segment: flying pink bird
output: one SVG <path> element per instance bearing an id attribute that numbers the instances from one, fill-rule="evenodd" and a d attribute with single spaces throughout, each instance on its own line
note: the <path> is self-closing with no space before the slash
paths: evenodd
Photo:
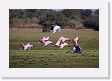
<path id="1" fill-rule="evenodd" d="M 48 39 L 50 38 L 48 37 L 43 37 L 41 40 L 44 45 L 45 46 L 49 46 L 47 45 L 54 43 Z"/>
<path id="2" fill-rule="evenodd" d="M 72 41 L 74 45 L 78 45 L 78 39 L 80 38 L 77 37 L 72 40 Z"/>
<path id="3" fill-rule="evenodd" d="M 23 50 L 25 51 L 29 50 L 34 46 L 29 44 L 31 43 L 27 43 L 26 45 L 22 43 L 21 45 Z"/>
<path id="4" fill-rule="evenodd" d="M 68 41 L 69 39 L 70 38 L 60 37 L 55 45 L 60 47 L 60 49 L 65 48 L 63 47 L 68 46 L 68 43 L 66 43 L 67 39 Z"/>
<path id="5" fill-rule="evenodd" d="M 73 44 L 73 53 L 79 53 L 79 55 L 82 51 L 82 50 L 78 43 L 78 37 L 77 37 L 72 40 Z"/>

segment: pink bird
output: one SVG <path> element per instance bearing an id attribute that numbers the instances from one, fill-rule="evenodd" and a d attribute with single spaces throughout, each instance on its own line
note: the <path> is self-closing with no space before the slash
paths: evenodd
<path id="1" fill-rule="evenodd" d="M 72 41 L 74 45 L 78 45 L 78 39 L 80 38 L 77 37 L 72 40 Z"/>
<path id="2" fill-rule="evenodd" d="M 68 41 L 69 39 L 70 38 L 60 37 L 55 45 L 60 47 L 60 49 L 65 48 L 63 47 L 68 46 L 68 43 L 66 43 L 67 39 Z"/>
<path id="3" fill-rule="evenodd" d="M 50 38 L 48 37 L 43 37 L 41 40 L 44 45 L 45 46 L 49 46 L 47 45 L 54 43 L 48 39 Z"/>
<path id="4" fill-rule="evenodd" d="M 29 43 L 25 44 L 22 43 L 21 45 L 23 50 L 26 51 L 27 50 L 29 50 L 34 46 Z"/>

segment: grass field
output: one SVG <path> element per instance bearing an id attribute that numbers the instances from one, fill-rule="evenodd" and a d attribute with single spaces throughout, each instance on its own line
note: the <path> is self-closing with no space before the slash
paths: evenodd
<path id="1" fill-rule="evenodd" d="M 77 30 L 77 31 L 73 29 L 66 29 L 60 30 L 62 31 L 55 34 L 50 33 L 52 32 L 46 33 L 42 33 L 41 31 L 43 30 L 39 29 L 18 29 L 20 30 L 14 29 L 10 29 L 9 32 L 9 67 L 12 68 L 98 68 L 99 66 L 99 32 L 95 31 L 91 31 Z M 51 45 L 47 47 L 43 47 L 42 44 L 39 44 L 37 43 L 39 39 L 40 39 L 44 36 L 49 36 L 52 41 L 55 42 L 57 41 L 59 37 L 63 36 L 67 37 L 71 39 L 77 36 L 79 36 L 79 42 L 80 46 L 84 49 L 82 53 L 83 54 L 76 54 L 66 53 L 67 51 L 72 50 L 71 41 L 68 41 L 69 45 L 70 46 L 63 48 L 65 49 L 59 49 L 58 47 L 52 46 Z M 21 42 L 25 43 L 26 42 L 30 42 L 34 47 L 29 51 L 22 51 L 19 46 Z"/>

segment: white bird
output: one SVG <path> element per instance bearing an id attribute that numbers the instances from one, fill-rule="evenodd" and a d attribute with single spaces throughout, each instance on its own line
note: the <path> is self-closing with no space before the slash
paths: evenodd
<path id="1" fill-rule="evenodd" d="M 55 25 L 53 29 L 53 34 L 56 33 L 56 32 L 61 30 L 61 27 L 57 25 Z"/>

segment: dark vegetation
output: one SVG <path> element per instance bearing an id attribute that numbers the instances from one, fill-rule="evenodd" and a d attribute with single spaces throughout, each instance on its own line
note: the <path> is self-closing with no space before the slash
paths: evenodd
<path id="1" fill-rule="evenodd" d="M 9 20 L 10 28 L 19 28 L 17 29 L 24 28 L 43 28 L 43 31 L 47 32 L 51 29 L 49 28 L 54 24 L 55 26 L 55 24 L 59 25 L 63 28 L 79 29 L 83 29 L 85 28 L 89 29 L 93 29 L 97 31 L 99 30 L 99 10 L 97 9 L 64 9 L 60 10 L 46 9 L 10 9 L 9 12 Z"/>

